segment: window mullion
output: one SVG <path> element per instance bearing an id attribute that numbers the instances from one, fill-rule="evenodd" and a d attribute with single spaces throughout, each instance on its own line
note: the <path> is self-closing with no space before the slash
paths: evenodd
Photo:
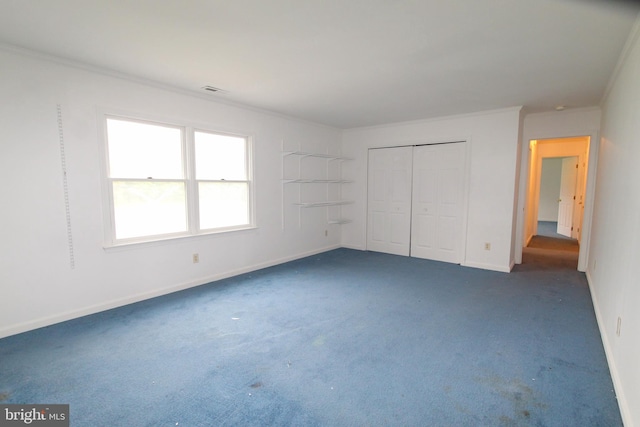
<path id="1" fill-rule="evenodd" d="M 199 226 L 199 218 L 198 211 L 199 211 L 197 182 L 195 178 L 195 155 L 194 132 L 193 128 L 186 126 L 184 136 L 184 141 L 185 175 L 187 198 L 188 226 L 190 234 L 198 234 Z"/>
<path id="2" fill-rule="evenodd" d="M 246 181 L 248 194 L 247 195 L 248 199 L 247 204 L 249 223 L 255 224 L 255 208 L 254 189 L 253 166 L 253 142 L 250 138 L 246 138 L 245 143 L 245 179 Z"/>

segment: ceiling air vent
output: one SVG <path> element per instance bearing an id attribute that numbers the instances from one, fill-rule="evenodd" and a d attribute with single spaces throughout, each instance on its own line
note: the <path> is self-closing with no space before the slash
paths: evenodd
<path id="1" fill-rule="evenodd" d="M 207 85 L 202 87 L 203 90 L 214 93 L 224 93 L 225 91 L 219 88 L 218 88 L 211 86 L 210 86 Z"/>

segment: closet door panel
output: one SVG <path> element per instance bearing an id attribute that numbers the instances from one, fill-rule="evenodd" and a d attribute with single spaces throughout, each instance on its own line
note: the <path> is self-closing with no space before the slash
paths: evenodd
<path id="1" fill-rule="evenodd" d="M 464 165 L 465 143 L 447 144 L 389 148 L 369 150 L 367 249 L 369 250 L 456 263 L 462 262 L 464 191 Z"/>
<path id="2" fill-rule="evenodd" d="M 462 261 L 461 247 L 462 239 L 464 155 L 464 143 L 453 143 L 452 144 L 430 145 L 415 147 L 413 161 L 413 183 L 411 256 L 448 262 L 457 263 Z"/>
<path id="3" fill-rule="evenodd" d="M 367 249 L 369 250 L 408 256 L 410 251 L 411 205 L 412 167 L 412 147 L 398 147 L 394 148 L 374 149 L 369 150 L 368 173 L 368 200 Z"/>

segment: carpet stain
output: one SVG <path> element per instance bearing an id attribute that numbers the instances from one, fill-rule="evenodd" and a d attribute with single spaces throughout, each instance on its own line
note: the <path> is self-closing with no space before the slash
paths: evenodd
<path id="1" fill-rule="evenodd" d="M 7 401 L 10 395 L 10 393 L 8 392 L 0 392 L 0 402 Z"/>
<path id="2" fill-rule="evenodd" d="M 552 362 L 557 366 L 563 369 L 574 371 L 591 373 L 594 371 L 584 366 L 581 366 L 573 362 L 558 358 L 551 358 Z"/>
<path id="3" fill-rule="evenodd" d="M 323 346 L 325 343 L 325 336 L 321 335 L 320 335 L 312 342 L 313 346 L 318 347 Z"/>
<path id="4" fill-rule="evenodd" d="M 499 419 L 501 425 L 506 426 L 519 425 L 530 422 L 531 418 L 531 413 L 532 409 L 543 410 L 547 408 L 547 404 L 540 401 L 534 389 L 519 379 L 515 378 L 505 378 L 497 376 L 488 376 L 490 377 L 477 378 L 478 382 L 486 384 L 495 392 L 503 398 L 510 402 L 513 411 L 510 415 L 504 414 Z"/>
<path id="5" fill-rule="evenodd" d="M 515 427 L 516 425 L 515 421 L 513 420 L 509 417 L 503 415 L 499 418 L 500 424 L 498 425 L 508 427 L 514 426 Z"/>
<path id="6" fill-rule="evenodd" d="M 263 383 L 261 382 L 256 382 L 250 385 L 250 386 L 252 389 L 256 389 L 262 387 L 263 385 Z"/>

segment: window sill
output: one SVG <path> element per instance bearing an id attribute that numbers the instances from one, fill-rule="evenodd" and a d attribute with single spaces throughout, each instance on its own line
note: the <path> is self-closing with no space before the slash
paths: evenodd
<path id="1" fill-rule="evenodd" d="M 103 250 L 108 253 L 131 249 L 135 249 L 148 247 L 161 246 L 187 240 L 199 240 L 226 235 L 233 233 L 244 233 L 253 231 L 259 228 L 256 226 L 252 225 L 247 227 L 237 228 L 233 228 L 213 231 L 199 234 L 177 235 L 161 236 L 152 240 L 122 242 L 103 245 Z"/>

